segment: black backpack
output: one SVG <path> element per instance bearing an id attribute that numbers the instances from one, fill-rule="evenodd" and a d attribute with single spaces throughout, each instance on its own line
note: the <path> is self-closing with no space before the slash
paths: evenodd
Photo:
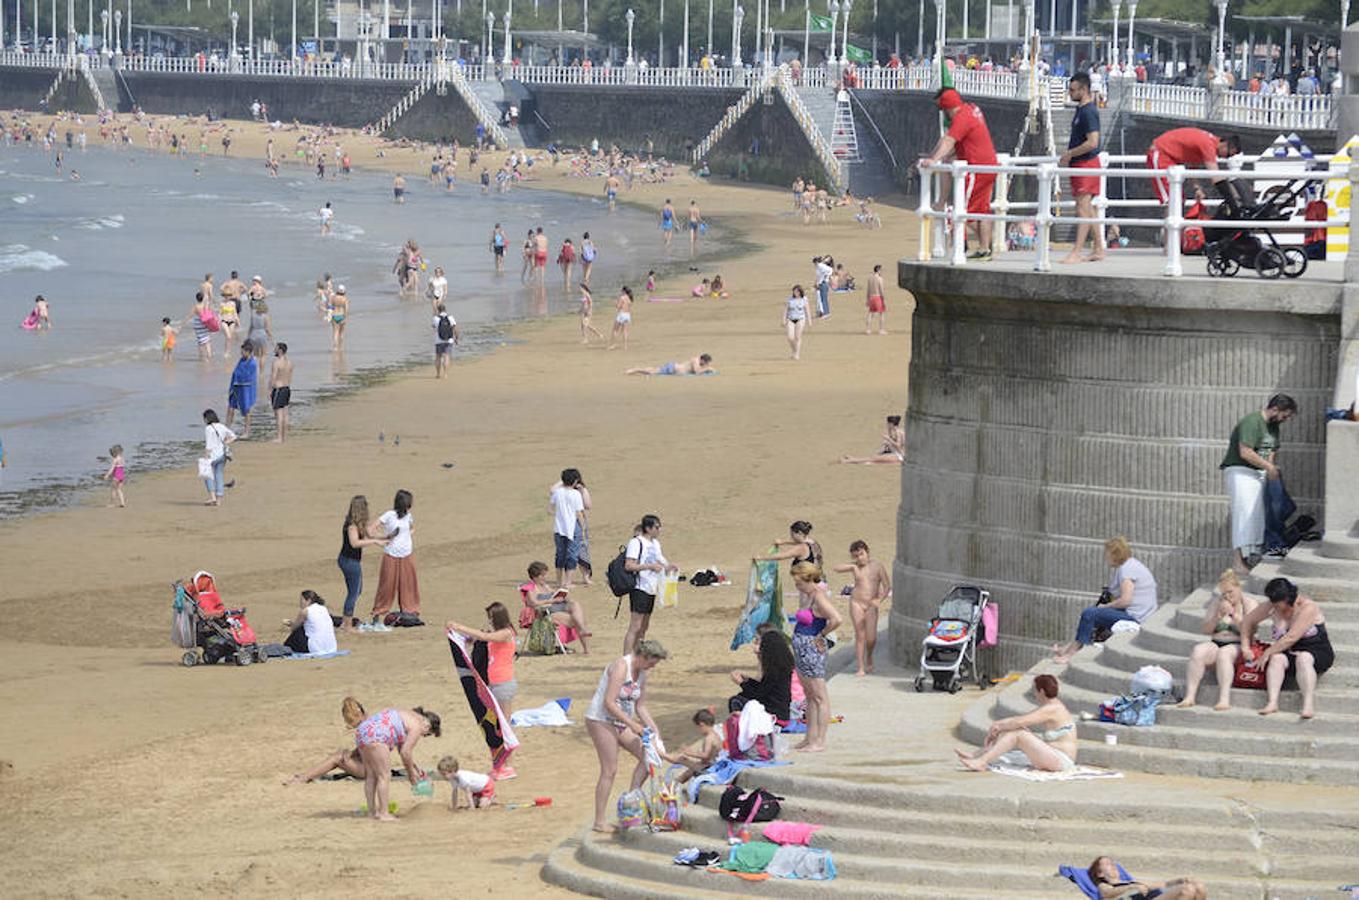
<path id="1" fill-rule="evenodd" d="M 732 784 L 724 792 L 719 801 L 719 812 L 723 820 L 729 823 L 769 822 L 779 817 L 781 809 L 780 801 L 784 799 L 762 788 L 747 790 Z"/>
<path id="2" fill-rule="evenodd" d="M 446 342 L 452 340 L 454 335 L 454 329 L 451 321 L 447 314 L 440 314 L 437 329 L 437 333 L 440 340 Z"/>
<path id="3" fill-rule="evenodd" d="M 626 570 L 625 566 L 627 543 L 620 548 L 618 555 L 608 564 L 606 571 L 606 578 L 608 585 L 614 596 L 620 598 L 628 594 L 637 587 L 637 573 Z"/>

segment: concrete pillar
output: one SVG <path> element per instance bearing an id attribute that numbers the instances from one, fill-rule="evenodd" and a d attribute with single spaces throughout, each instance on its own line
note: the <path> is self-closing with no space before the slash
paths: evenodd
<path id="1" fill-rule="evenodd" d="M 1359 483 L 1352 474 L 1359 470 L 1359 423 L 1347 421 L 1330 421 L 1326 429 L 1326 468 L 1334 476 L 1327 479 L 1324 521 L 1325 538 L 1320 552 L 1327 556 L 1359 558 Z M 1340 352 L 1336 385 L 1331 405 L 1342 408 L 1359 403 L 1359 248 L 1351 243 L 1344 264 L 1345 284 L 1342 293 Z M 1354 70 L 1359 67 L 1359 61 L 1354 53 L 1344 53 L 1342 59 L 1348 100 L 1354 100 Z M 1359 189 L 1359 166 L 1352 166 L 1349 177 L 1351 196 Z M 1352 202 L 1350 234 L 1352 242 L 1359 240 L 1359 219 L 1355 219 Z M 1347 47 L 1356 37 L 1353 26 L 1341 37 Z"/>
<path id="2" fill-rule="evenodd" d="M 1359 21 L 1344 30 L 1341 40 L 1340 69 L 1342 77 L 1343 91 L 1332 97 L 1337 111 L 1337 148 L 1353 134 L 1359 133 Z M 1347 280 L 1352 282 L 1358 280 L 1347 276 Z"/>

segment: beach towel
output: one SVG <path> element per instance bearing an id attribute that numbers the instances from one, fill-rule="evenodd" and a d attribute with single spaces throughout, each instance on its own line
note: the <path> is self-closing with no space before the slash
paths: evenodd
<path id="1" fill-rule="evenodd" d="M 1059 867 L 1058 874 L 1072 881 L 1090 900 L 1100 900 L 1099 890 L 1090 877 L 1087 868 L 1063 865 Z M 1132 878 L 1121 865 L 1115 863 L 1121 881 L 1132 882 Z"/>
<path id="2" fill-rule="evenodd" d="M 689 781 L 687 785 L 690 801 L 696 803 L 701 787 L 706 784 L 717 785 L 727 785 L 732 783 L 742 770 L 749 768 L 788 765 L 788 762 L 775 760 L 760 761 L 752 760 L 732 760 L 724 750 L 709 768 Z"/>
<path id="3" fill-rule="evenodd" d="M 511 716 L 511 726 L 516 727 L 524 727 L 543 726 L 548 727 L 567 726 L 573 724 L 566 716 L 571 702 L 570 698 L 561 698 L 546 703 L 539 707 L 515 711 Z"/>
<path id="4" fill-rule="evenodd" d="M 446 633 L 455 667 L 475 721 L 482 732 L 491 755 L 493 769 L 500 769 L 507 765 L 510 757 L 519 744 L 510 723 L 504 715 L 487 682 L 488 649 L 485 641 L 475 641 L 469 649 L 466 637 L 451 631 Z"/>
<path id="5" fill-rule="evenodd" d="M 350 655 L 351 651 L 347 649 L 343 649 L 330 653 L 290 653 L 276 658 L 283 660 L 313 660 L 328 659 Z"/>
<path id="6" fill-rule="evenodd" d="M 257 365 L 254 359 L 246 357 L 238 362 L 233 371 L 229 393 L 229 407 L 247 413 L 255 406 L 257 387 Z"/>
<path id="7" fill-rule="evenodd" d="M 1265 525 L 1264 488 L 1265 472 L 1244 466 L 1232 466 L 1225 470 L 1225 479 L 1230 501 L 1232 540 L 1233 548 L 1251 551 L 1259 548 L 1263 545 Z"/>
<path id="8" fill-rule="evenodd" d="M 824 849 L 816 849 L 803 846 L 787 845 L 778 848 L 764 870 L 771 876 L 782 878 L 817 880 L 833 880 L 837 874 L 830 852 Z"/>
<path id="9" fill-rule="evenodd" d="M 1079 765 L 1065 771 L 1045 771 L 1026 766 L 1016 766 L 993 763 L 987 768 L 993 773 L 1020 778 L 1032 782 L 1048 782 L 1111 779 L 1124 777 L 1122 772 Z"/>
<path id="10" fill-rule="evenodd" d="M 754 639 L 757 627 L 768 621 L 783 632 L 785 627 L 785 618 L 782 612 L 782 596 L 779 561 L 765 560 L 752 563 L 748 582 L 747 599 L 729 649 L 735 650 Z"/>
<path id="11" fill-rule="evenodd" d="M 724 870 L 751 873 L 764 872 L 779 849 L 779 845 L 762 841 L 754 841 L 735 845 L 730 849 L 728 859 L 720 865 Z"/>
<path id="12" fill-rule="evenodd" d="M 765 840 L 780 844 L 803 845 L 808 845 L 814 832 L 822 828 L 822 825 L 802 822 L 774 821 L 765 826 L 762 835 Z"/>

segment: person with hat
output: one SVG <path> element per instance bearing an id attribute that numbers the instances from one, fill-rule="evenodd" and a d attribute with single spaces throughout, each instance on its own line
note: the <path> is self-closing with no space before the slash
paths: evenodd
<path id="1" fill-rule="evenodd" d="M 991 136 L 982 111 L 976 104 L 964 102 L 960 94 L 953 88 L 943 88 L 936 96 L 937 105 L 949 122 L 949 129 L 939 140 L 932 152 L 917 163 L 921 168 L 938 163 L 952 156 L 971 165 L 997 165 L 998 161 Z M 986 215 L 992 212 L 991 199 L 996 178 L 996 173 L 967 173 L 965 177 L 967 200 L 966 212 L 970 215 Z M 988 220 L 977 220 L 978 247 L 968 255 L 968 259 L 989 260 L 991 255 L 992 222 Z"/>
<path id="2" fill-rule="evenodd" d="M 332 327 L 332 349 L 337 351 L 342 349 L 344 336 L 345 324 L 348 313 L 349 300 L 346 287 L 342 284 L 336 287 L 331 299 L 330 319 Z"/>

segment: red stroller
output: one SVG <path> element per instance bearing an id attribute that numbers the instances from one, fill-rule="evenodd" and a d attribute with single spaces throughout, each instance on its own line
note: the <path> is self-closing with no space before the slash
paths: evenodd
<path id="1" fill-rule="evenodd" d="M 172 635 L 173 642 L 186 650 L 180 660 L 184 666 L 191 667 L 201 662 L 207 665 L 229 659 L 239 666 L 266 661 L 267 657 L 245 615 L 246 609 L 227 609 L 217 590 L 214 577 L 208 572 L 200 571 L 187 581 L 176 582 L 173 606 Z"/>

